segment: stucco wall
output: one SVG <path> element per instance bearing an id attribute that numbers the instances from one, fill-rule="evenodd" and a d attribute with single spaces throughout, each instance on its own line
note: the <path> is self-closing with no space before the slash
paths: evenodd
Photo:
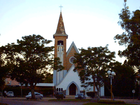
<path id="1" fill-rule="evenodd" d="M 83 90 L 83 86 L 82 88 L 81 85 L 80 79 L 78 75 L 78 73 L 73 71 L 74 67 L 74 65 L 72 65 L 72 66 L 66 75 L 63 80 L 60 84 L 55 87 L 58 88 L 63 88 L 63 90 L 66 90 L 70 84 L 75 83 L 75 85 L 77 85 L 80 90 Z"/>

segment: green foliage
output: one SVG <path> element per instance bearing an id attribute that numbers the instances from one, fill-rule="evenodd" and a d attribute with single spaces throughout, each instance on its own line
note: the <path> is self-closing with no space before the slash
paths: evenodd
<path id="1" fill-rule="evenodd" d="M 92 98 L 94 98 L 97 93 L 98 92 L 86 92 L 87 96 L 88 96 Z"/>
<path id="2" fill-rule="evenodd" d="M 52 53 L 54 47 L 47 45 L 52 41 L 43 38 L 42 36 L 38 35 L 28 35 L 30 36 L 26 36 L 22 37 L 22 40 L 17 40 L 17 44 L 13 43 L 5 45 L 7 46 L 2 46 L 0 49 L 5 58 L 3 59 L 7 62 L 6 65 L 7 65 L 9 70 L 10 70 L 9 74 L 12 79 L 16 78 L 15 79 L 22 84 L 30 84 L 30 88 L 32 89 L 32 93 L 34 93 L 33 91 L 37 83 L 38 83 L 42 82 L 46 75 L 45 74 L 53 68 L 54 68 L 54 57 Z M 60 61 L 55 60 L 58 62 Z"/>
<path id="3" fill-rule="evenodd" d="M 2 66 L 1 68 L 0 66 L 0 88 L 4 88 L 3 87 L 5 83 L 5 79 L 7 74 L 8 74 L 8 69 L 7 71 L 6 66 Z"/>
<path id="4" fill-rule="evenodd" d="M 60 58 L 59 57 L 55 57 L 54 62 L 54 70 L 58 70 L 59 71 L 64 69 L 65 68 L 61 65 Z"/>
<path id="5" fill-rule="evenodd" d="M 140 10 L 137 10 L 132 13 L 130 13 L 130 11 L 126 5 L 125 3 L 124 7 L 119 15 L 120 19 L 120 21 L 118 22 L 125 31 L 124 33 L 123 31 L 123 33 L 119 35 L 119 34 L 114 37 L 116 39 L 114 40 L 119 40 L 119 44 L 121 45 L 125 44 L 129 44 L 128 45 L 132 43 L 135 44 L 140 44 L 140 29 L 139 31 L 140 25 Z"/>
<path id="6" fill-rule="evenodd" d="M 140 10 L 137 10 L 132 13 L 131 14 L 127 7 L 125 2 L 125 4 L 124 7 L 119 15 L 120 17 L 119 25 L 120 24 L 122 28 L 123 29 L 126 31 L 121 34 L 116 35 L 114 38 L 114 40 L 118 40 L 120 45 L 124 45 L 124 43 L 127 47 L 124 51 L 120 51 L 119 54 L 121 56 L 127 57 L 128 64 L 133 65 L 137 67 L 139 67 L 140 65 Z"/>
<path id="7" fill-rule="evenodd" d="M 129 65 L 135 66 L 139 68 L 140 64 L 140 45 L 134 45 L 130 44 L 124 51 L 119 51 L 118 55 L 119 54 L 121 56 L 127 57 L 127 60 L 125 61 L 127 61 Z"/>
<path id="8" fill-rule="evenodd" d="M 56 93 L 54 96 L 58 99 L 62 99 L 63 101 L 64 95 L 62 94 Z"/>
<path id="9" fill-rule="evenodd" d="M 116 73 L 116 77 L 115 75 L 112 83 L 114 84 L 112 84 L 114 96 L 125 97 L 132 97 L 132 90 L 135 89 L 135 72 L 133 68 L 127 64 L 122 64 L 118 62 L 114 62 L 113 64 L 112 62 L 112 67 L 111 69 Z M 105 81 L 105 85 L 107 89 L 108 87 L 109 85 L 110 87 L 110 79 L 109 81 L 108 76 Z M 104 91 L 106 92 L 106 96 L 110 96 L 109 90 Z"/>
<path id="10" fill-rule="evenodd" d="M 4 55 L 2 54 L 2 50 L 0 48 L 0 88 L 3 89 L 5 83 L 5 79 L 8 73 L 8 68 L 6 64 L 5 66 Z"/>
<path id="11" fill-rule="evenodd" d="M 53 74 L 49 73 L 46 73 L 44 80 L 43 78 L 43 83 L 53 83 Z"/>
<path id="12" fill-rule="evenodd" d="M 79 77 L 80 75 L 80 79 L 82 83 L 83 88 L 84 87 L 86 87 L 90 85 L 91 86 L 95 85 L 97 90 L 98 90 L 99 93 L 99 87 L 103 85 L 103 81 L 106 76 L 105 74 L 107 70 L 111 68 L 111 65 L 114 60 L 115 56 L 114 57 L 115 53 L 116 52 L 112 52 L 108 50 L 107 46 L 105 47 L 94 47 L 90 48 L 90 46 L 87 50 L 85 49 L 80 49 L 81 52 L 77 54 L 75 54 L 75 58 L 74 63 L 76 63 L 76 66 L 74 70 L 80 70 Z M 86 82 L 88 81 L 86 80 L 91 80 L 92 78 L 93 82 L 88 82 L 90 81 Z"/>
<path id="13" fill-rule="evenodd" d="M 117 75 L 115 76 L 114 83 L 114 88 L 113 88 L 116 93 L 114 93 L 114 94 L 122 96 L 132 96 L 132 90 L 135 89 L 135 74 L 134 69 L 130 66 L 126 64 L 120 65 L 122 64 L 116 64 L 115 68 L 114 66 L 114 71 L 115 71 Z"/>
<path id="14" fill-rule="evenodd" d="M 31 86 L 33 86 L 33 83 L 37 84 L 35 83 L 41 82 L 42 78 L 43 78 L 46 71 L 44 70 L 49 69 L 46 67 L 52 65 L 53 61 L 51 55 L 51 51 L 53 51 L 53 47 L 45 47 L 52 41 L 44 39 L 42 36 L 38 35 L 28 35 L 30 36 L 26 36 L 22 37 L 22 40 L 17 40 L 17 44 L 11 43 L 13 44 L 9 44 L 5 46 L 4 46 L 1 48 L 4 54 L 6 55 L 5 60 L 10 61 L 10 64 L 6 64 L 10 67 L 9 69 L 11 70 L 10 75 L 12 79 L 16 78 L 17 81 L 21 83 L 30 83 Z"/>
<path id="15" fill-rule="evenodd" d="M 21 88 L 19 87 L 14 87 L 6 86 L 4 90 L 5 91 L 9 92 L 7 91 L 13 91 L 14 92 L 14 96 L 17 97 L 21 96 Z M 24 89 L 22 90 L 23 94 L 23 96 L 27 95 L 30 90 L 29 87 L 28 89 Z"/>

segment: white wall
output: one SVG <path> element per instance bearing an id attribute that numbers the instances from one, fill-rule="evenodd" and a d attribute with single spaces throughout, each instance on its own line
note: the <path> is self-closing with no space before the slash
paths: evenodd
<path id="1" fill-rule="evenodd" d="M 80 90 L 84 90 L 83 89 L 81 86 L 80 77 L 79 79 L 78 73 L 73 71 L 74 67 L 74 65 L 73 65 L 68 72 L 61 83 L 55 87 L 58 88 L 62 88 L 63 86 L 63 90 L 66 90 L 68 85 L 73 81 L 79 86 Z"/>
<path id="2" fill-rule="evenodd" d="M 79 91 L 84 91 L 82 90 L 89 91 L 93 91 L 93 86 L 89 86 L 85 89 L 84 87 L 81 87 L 81 83 L 80 78 L 78 74 L 78 72 L 74 72 L 73 69 L 74 69 L 74 65 L 72 65 L 72 66 L 64 78 L 60 83 L 60 84 L 57 85 L 56 88 L 63 88 L 63 90 L 67 90 L 67 91 L 66 95 L 70 94 L 68 93 L 68 89 L 67 89 L 69 85 L 70 87 L 70 84 L 74 82 L 75 83 L 77 84 L 80 90 Z M 105 86 L 101 87 L 100 92 L 100 96 L 104 96 L 104 87 Z M 78 93 L 78 88 L 77 87 L 76 93 Z M 92 79 L 89 81 L 94 81 Z"/>

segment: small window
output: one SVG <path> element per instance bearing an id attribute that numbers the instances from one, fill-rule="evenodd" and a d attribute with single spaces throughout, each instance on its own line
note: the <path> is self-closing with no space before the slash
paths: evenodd
<path id="1" fill-rule="evenodd" d="M 63 45 L 63 41 L 59 41 L 58 40 L 57 45 Z"/>
<path id="2" fill-rule="evenodd" d="M 61 88 L 61 91 L 63 91 L 63 88 Z"/>

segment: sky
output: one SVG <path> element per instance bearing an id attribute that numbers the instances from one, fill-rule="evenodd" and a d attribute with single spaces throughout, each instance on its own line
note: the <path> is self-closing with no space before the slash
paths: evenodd
<path id="1" fill-rule="evenodd" d="M 15 42 L 16 44 L 17 39 L 21 39 L 21 37 L 34 34 L 38 35 L 38 34 L 49 40 L 52 40 L 51 44 L 53 47 L 54 43 L 53 34 L 55 34 L 57 26 L 60 13 L 60 6 L 64 6 L 62 8 L 62 14 L 65 28 L 65 32 L 68 34 L 67 45 L 67 50 L 73 41 L 75 41 L 74 42 L 79 50 L 79 48 L 96 47 L 109 45 L 108 47 L 110 51 L 115 51 L 117 55 L 118 50 L 122 50 L 126 47 L 124 46 L 119 46 L 117 42 L 116 44 L 113 38 L 116 34 L 121 34 L 123 31 L 118 23 L 119 19 L 119 14 L 124 6 L 124 0 L 0 0 L 0 46 L 5 45 L 9 43 Z M 135 11 L 136 9 L 140 9 L 140 0 L 127 0 L 127 4 L 129 7 L 130 11 Z M 118 57 L 117 56 L 117 60 L 122 61 L 122 59 Z"/>

